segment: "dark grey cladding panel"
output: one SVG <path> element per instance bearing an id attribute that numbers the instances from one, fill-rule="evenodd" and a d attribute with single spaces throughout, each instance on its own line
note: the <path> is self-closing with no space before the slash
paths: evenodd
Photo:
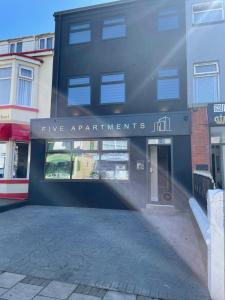
<path id="1" fill-rule="evenodd" d="M 125 115 L 103 116 L 99 117 L 95 116 L 87 117 L 62 118 L 54 119 L 55 118 L 47 119 L 35 119 L 31 121 L 31 139 L 52 139 L 75 138 L 90 138 L 113 137 L 151 136 L 161 136 L 184 135 L 190 135 L 190 114 L 187 112 L 176 112 L 174 113 L 163 113 L 132 115 Z"/>
<path id="2" fill-rule="evenodd" d="M 208 107 L 208 122 L 210 126 L 224 126 L 225 124 L 225 103 L 218 103 L 214 104 L 209 104 Z"/>

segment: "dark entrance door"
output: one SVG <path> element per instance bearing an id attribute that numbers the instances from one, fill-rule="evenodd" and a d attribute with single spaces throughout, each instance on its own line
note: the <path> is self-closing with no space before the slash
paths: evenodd
<path id="1" fill-rule="evenodd" d="M 172 177 L 171 158 L 171 139 L 152 139 L 151 138 L 149 148 L 149 203 L 152 204 L 171 205 L 172 199 L 172 180 L 171 175 Z M 154 140 L 158 143 L 153 145 Z"/>

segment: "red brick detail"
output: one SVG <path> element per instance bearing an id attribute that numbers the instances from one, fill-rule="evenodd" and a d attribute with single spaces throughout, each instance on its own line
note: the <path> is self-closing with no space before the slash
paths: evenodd
<path id="1" fill-rule="evenodd" d="M 196 170 L 196 165 L 199 164 L 203 164 L 208 165 L 209 170 L 210 168 L 210 145 L 209 134 L 208 119 L 207 108 L 205 107 L 203 108 L 198 108 L 192 109 L 192 134 L 191 138 L 192 150 L 192 171 Z"/>

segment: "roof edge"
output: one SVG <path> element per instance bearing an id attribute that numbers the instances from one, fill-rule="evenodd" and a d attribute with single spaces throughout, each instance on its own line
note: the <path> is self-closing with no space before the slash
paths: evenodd
<path id="1" fill-rule="evenodd" d="M 97 9 L 101 9 L 102 8 L 116 6 L 125 4 L 134 3 L 138 1 L 136 0 L 116 0 L 116 1 L 105 3 L 93 5 L 85 6 L 72 9 L 61 11 L 56 12 L 53 14 L 55 17 L 57 16 L 69 14 L 78 12 L 89 11 Z"/>

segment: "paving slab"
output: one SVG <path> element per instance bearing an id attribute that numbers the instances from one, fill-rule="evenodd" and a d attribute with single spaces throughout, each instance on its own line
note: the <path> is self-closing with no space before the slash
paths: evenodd
<path id="1" fill-rule="evenodd" d="M 25 277 L 25 276 L 13 273 L 5 272 L 0 274 L 0 287 L 3 288 L 10 288 L 12 287 L 20 281 L 24 279 Z"/>
<path id="2" fill-rule="evenodd" d="M 2 296 L 0 296 L 4 299 L 11 300 L 30 300 L 34 298 L 40 291 L 42 288 L 43 287 L 21 283 L 19 283 L 16 285 L 7 292 Z"/>
<path id="3" fill-rule="evenodd" d="M 136 300 L 136 296 L 134 295 L 127 294 L 118 292 L 108 291 L 103 299 L 104 300 Z"/>
<path id="4" fill-rule="evenodd" d="M 32 299 L 34 300 L 58 300 L 60 299 L 54 298 L 53 298 L 42 296 L 36 296 L 36 297 Z"/>
<path id="5" fill-rule="evenodd" d="M 70 296 L 77 286 L 78 285 L 66 283 L 54 281 L 51 281 L 48 286 L 41 291 L 40 295 L 55 298 L 53 297 L 64 300 L 68 298 Z"/>
<path id="6" fill-rule="evenodd" d="M 70 298 L 67 300 L 99 300 L 102 298 L 93 296 L 89 295 L 86 295 L 75 293 L 73 294 L 72 294 Z"/>
<path id="7" fill-rule="evenodd" d="M 0 288 L 0 296 L 1 296 L 9 290 L 5 288 Z"/>

